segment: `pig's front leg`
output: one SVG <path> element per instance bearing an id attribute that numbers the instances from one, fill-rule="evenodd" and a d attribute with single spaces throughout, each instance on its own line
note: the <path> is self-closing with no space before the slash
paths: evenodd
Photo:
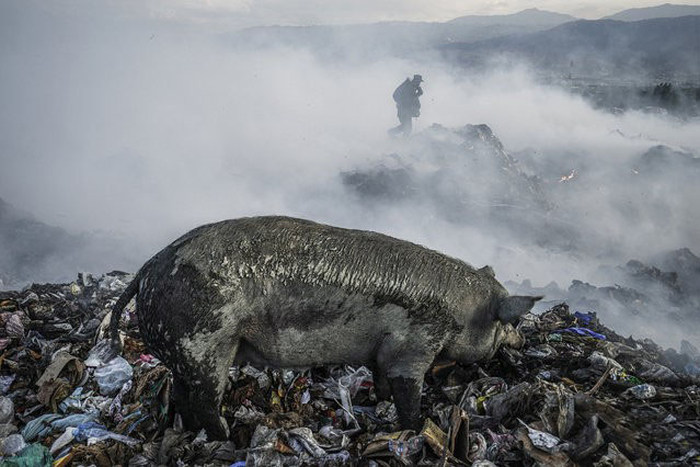
<path id="1" fill-rule="evenodd" d="M 385 372 L 380 370 L 380 366 L 377 364 L 372 367 L 371 369 L 373 376 L 373 380 L 375 388 L 375 392 L 379 400 L 389 400 L 391 396 L 391 386 L 388 380 L 387 380 Z"/>
<path id="2" fill-rule="evenodd" d="M 429 368 L 437 352 L 435 343 L 418 334 L 412 333 L 410 334 L 388 335 L 384 340 L 379 351 L 377 360 L 378 366 L 379 380 L 388 381 L 393 396 L 401 426 L 405 429 L 420 430 L 422 423 L 420 415 L 420 407 L 422 387 L 425 373 Z"/>
<path id="3" fill-rule="evenodd" d="M 399 376 L 390 379 L 391 388 L 400 424 L 405 429 L 412 429 L 417 432 L 421 430 L 422 422 L 420 414 L 421 396 L 423 380 L 423 376 L 418 377 L 407 377 Z"/>

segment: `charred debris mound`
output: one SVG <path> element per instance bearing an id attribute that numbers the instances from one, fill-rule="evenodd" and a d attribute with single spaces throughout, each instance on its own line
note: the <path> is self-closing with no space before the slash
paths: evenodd
<path id="1" fill-rule="evenodd" d="M 641 224 L 657 225 L 660 230 L 673 228 L 681 237 L 693 238 L 696 223 L 692 217 L 674 218 L 669 214 L 686 210 L 691 214 L 696 212 L 690 202 L 695 196 L 696 181 L 700 175 L 700 155 L 691 150 L 652 144 L 630 159 L 592 157 L 574 150 L 552 153 L 525 149 L 511 154 L 488 125 L 482 124 L 451 128 L 435 124 L 403 141 L 397 141 L 394 152 L 342 172 L 339 177 L 351 198 L 371 212 L 409 205 L 412 210 L 422 209 L 438 219 L 458 226 L 471 226 L 490 233 L 497 239 L 510 243 L 515 238 L 520 246 L 530 245 L 556 252 L 568 252 L 586 257 L 626 250 L 626 238 L 609 234 L 605 225 L 583 221 L 592 209 L 615 220 L 614 224 L 632 228 Z M 632 142 L 635 138 L 619 132 L 619 138 Z M 610 194 L 602 200 L 596 189 Z"/>
<path id="2" fill-rule="evenodd" d="M 366 208 L 375 210 L 403 204 L 425 208 L 442 220 L 458 225 L 475 225 L 506 238 L 515 231 L 527 241 L 560 249 L 570 247 L 580 235 L 576 229 L 552 216 L 556 206 L 539 176 L 528 170 L 507 151 L 488 125 L 482 124 L 451 128 L 435 124 L 414 135 L 402 145 L 399 141 L 400 151 L 385 156 L 378 162 L 343 172 L 339 176 L 350 195 Z"/>
<path id="3" fill-rule="evenodd" d="M 501 142 L 487 125 L 466 125 L 460 128 L 447 128 L 434 123 L 430 128 L 413 136 L 405 154 L 391 154 L 376 166 L 361 168 L 341 174 L 343 182 L 361 198 L 372 201 L 387 199 L 408 199 L 420 196 L 437 207 L 446 204 L 445 213 L 456 211 L 455 216 L 484 212 L 487 208 L 496 207 L 535 208 L 545 211 L 551 207 L 543 192 L 537 177 L 529 176 L 521 169 L 516 160 L 504 148 Z"/>
<path id="4" fill-rule="evenodd" d="M 205 434 L 185 431 L 170 403 L 172 384 L 169 370 L 151 355 L 140 338 L 134 308 L 128 307 L 122 324 L 125 351 L 118 357 L 109 356 L 101 337 L 112 306 L 132 276 L 115 271 L 97 278 L 84 274 L 70 284 L 33 285 L 21 291 L 0 292 L 0 446 L 4 465 L 174 465 L 375 465 L 559 465 L 629 466 L 690 464 L 700 462 L 700 351 L 686 342 L 679 352 L 662 349 L 651 341 L 625 338 L 600 323 L 595 313 L 580 313 L 561 303 L 539 315 L 527 314 L 517 326 L 526 343 L 521 349 L 503 348 L 489 361 L 464 367 L 451 361 L 435 362 L 424 384 L 422 413 L 427 421 L 420 432 L 400 430 L 392 402 L 377 400 L 371 374 L 366 368 L 330 367 L 299 371 L 262 369 L 249 366 L 232 368 L 222 412 L 232 431 L 227 441 L 210 441 Z"/>
<path id="5" fill-rule="evenodd" d="M 519 283 L 510 281 L 504 284 L 512 294 L 538 294 L 547 296 L 544 306 L 552 306 L 563 301 L 580 310 L 596 310 L 610 322 L 614 322 L 628 330 L 634 325 L 641 331 L 643 326 L 683 329 L 686 336 L 700 336 L 700 260 L 688 247 L 653 255 L 648 262 L 632 260 L 616 267 L 600 266 L 594 275 L 597 283 L 606 285 L 596 285 L 580 280 L 573 280 L 567 289 L 562 289 L 557 283 L 553 282 L 543 287 L 534 287 L 528 279 Z M 660 335 L 646 330 L 645 335 Z"/>

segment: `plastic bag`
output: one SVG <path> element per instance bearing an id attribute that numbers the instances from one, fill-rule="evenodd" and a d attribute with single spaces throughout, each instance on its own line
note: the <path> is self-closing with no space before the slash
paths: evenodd
<path id="1" fill-rule="evenodd" d="M 54 441 L 50 449 L 51 454 L 54 454 L 69 444 L 75 439 L 74 434 L 77 428 L 68 426 L 65 430 L 64 433 L 55 440 Z"/>
<path id="2" fill-rule="evenodd" d="M 135 445 L 141 442 L 136 439 L 109 431 L 104 426 L 94 422 L 88 422 L 78 426 L 73 434 L 76 440 L 80 442 L 87 441 L 88 446 L 89 445 L 109 439 L 121 442 L 128 445 Z"/>
<path id="3" fill-rule="evenodd" d="M 13 374 L 12 375 L 6 376 L 0 376 L 0 393 L 5 394 L 8 392 L 14 381 L 17 375 Z"/>
<path id="4" fill-rule="evenodd" d="M 51 422 L 52 431 L 62 431 L 69 427 L 76 427 L 85 423 L 93 421 L 99 416 L 99 413 L 95 411 L 96 412 L 90 412 L 83 414 L 73 414 L 57 420 Z"/>
<path id="5" fill-rule="evenodd" d="M 133 377 L 133 370 L 130 364 L 123 358 L 118 356 L 111 360 L 106 364 L 95 370 L 94 376 L 100 388 L 100 392 L 104 395 L 111 396 L 120 390 L 124 385 L 128 381 Z"/>
<path id="6" fill-rule="evenodd" d="M 518 421 L 527 429 L 527 434 L 530 440 L 536 448 L 551 453 L 559 452 L 567 449 L 570 447 L 569 443 L 562 443 L 561 439 L 549 433 L 534 429 L 521 420 Z"/>
<path id="7" fill-rule="evenodd" d="M 52 466 L 53 459 L 48 448 L 39 444 L 31 444 L 18 453 L 16 456 L 7 458 L 3 460 L 3 467 L 25 467 L 48 466 Z"/>
<path id="8" fill-rule="evenodd" d="M 13 423 L 14 419 L 14 404 L 10 398 L 4 397 L 0 397 L 0 424 Z"/>
<path id="9" fill-rule="evenodd" d="M 2 455 L 7 456 L 15 455 L 24 449 L 27 445 L 24 439 L 21 434 L 13 434 L 5 438 L 2 442 Z"/>
<path id="10" fill-rule="evenodd" d="M 306 427 L 299 427 L 290 430 L 288 434 L 288 440 L 290 447 L 300 454 L 305 451 L 313 457 L 319 457 L 327 455 L 326 451 L 321 447 L 310 429 Z"/>
<path id="11" fill-rule="evenodd" d="M 99 367 L 104 365 L 111 361 L 114 356 L 114 350 L 112 349 L 111 342 L 107 339 L 103 339 L 98 342 L 89 352 L 84 364 L 88 367 Z"/>

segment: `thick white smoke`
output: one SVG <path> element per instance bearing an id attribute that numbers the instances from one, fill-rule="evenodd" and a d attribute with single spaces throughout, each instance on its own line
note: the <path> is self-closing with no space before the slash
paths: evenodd
<path id="1" fill-rule="evenodd" d="M 5 35 L 14 39 L 1 45 L 0 100 L 0 197 L 48 223 L 76 233 L 89 232 L 118 239 L 123 248 L 101 251 L 100 265 L 132 270 L 173 238 L 202 223 L 248 215 L 287 214 L 348 227 L 373 229 L 408 239 L 461 258 L 476 265 L 493 264 L 499 280 L 530 278 L 541 286 L 554 279 L 565 287 L 573 277 L 583 278 L 600 263 L 645 256 L 669 248 L 689 247 L 698 253 L 698 187 L 661 179 L 645 193 L 629 176 L 634 161 L 657 143 L 693 151 L 700 147 L 700 122 L 639 113 L 618 116 L 596 110 L 583 100 L 558 89 L 539 85 L 526 67 L 510 64 L 472 75 L 435 60 L 416 62 L 388 57 L 363 61 L 359 52 L 350 60 L 319 59 L 311 52 L 281 45 L 262 49 L 233 46 L 229 38 L 157 22 L 95 17 L 88 24 L 80 15 L 27 17 Z M 417 133 L 436 122 L 451 128 L 479 122 L 489 125 L 510 153 L 526 155 L 533 167 L 548 168 L 544 182 L 557 197 L 558 215 L 587 238 L 586 258 L 520 243 L 517 233 L 506 239 L 476 225 L 456 225 L 438 216 L 429 205 L 400 202 L 375 208 L 357 202 L 341 183 L 340 172 L 371 166 L 391 153 L 408 154 L 416 160 L 436 161 L 436 154 L 416 154 L 411 142 L 389 138 L 386 131 L 397 123 L 391 93 L 396 85 L 415 72 L 425 76 L 422 117 L 415 122 Z M 563 189 L 554 175 L 568 175 L 572 169 L 581 175 Z M 645 209 L 660 199 L 669 200 L 670 209 Z M 638 214 L 621 217 L 620 203 L 628 203 Z M 45 27 L 30 35 L 27 28 L 38 24 Z M 93 268 L 87 259 L 77 268 Z"/>

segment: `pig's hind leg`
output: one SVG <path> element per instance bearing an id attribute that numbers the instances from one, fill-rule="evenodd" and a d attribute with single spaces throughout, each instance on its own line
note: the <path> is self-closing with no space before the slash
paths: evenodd
<path id="1" fill-rule="evenodd" d="M 173 373 L 173 399 L 175 411 L 180 414 L 187 429 L 194 431 L 204 428 L 210 439 L 226 439 L 228 434 L 228 426 L 220 417 L 220 406 L 228 381 L 228 370 L 234 359 L 239 344 L 240 314 L 232 304 L 238 297 L 223 297 L 219 288 L 213 285 L 216 277 L 206 274 L 195 266 L 177 259 L 173 252 L 166 251 L 164 256 L 153 264 L 143 280 L 144 292 L 139 294 L 137 306 L 141 331 L 150 348 Z M 208 266 L 201 267 L 206 272 Z"/>
<path id="2" fill-rule="evenodd" d="M 172 367 L 174 379 L 174 403 L 187 428 L 194 431 L 204 428 L 210 439 L 227 439 L 229 435 L 228 425 L 224 418 L 220 416 L 220 406 L 228 384 L 228 371 L 233 362 L 238 346 L 237 342 L 209 342 L 207 338 L 200 340 L 193 340 L 192 344 L 197 346 L 199 350 L 196 357 L 192 356 L 176 363 Z"/>

